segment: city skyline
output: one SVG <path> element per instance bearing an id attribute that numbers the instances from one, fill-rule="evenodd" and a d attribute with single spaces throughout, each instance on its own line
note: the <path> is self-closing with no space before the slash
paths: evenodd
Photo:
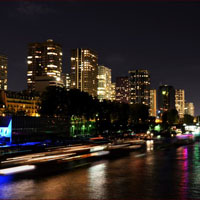
<path id="1" fill-rule="evenodd" d="M 183 88 L 186 92 L 186 101 L 195 103 L 196 114 L 199 114 L 199 108 L 200 104 L 199 100 L 198 87 L 200 83 L 198 76 L 200 63 L 199 56 L 200 47 L 198 37 L 200 30 L 198 26 L 200 5 L 198 2 L 194 3 L 158 3 L 118 2 L 114 3 L 110 2 L 47 2 L 19 2 L 1 2 L 1 23 L 4 28 L 1 33 L 0 44 L 1 42 L 0 53 L 8 55 L 8 90 L 19 90 L 26 89 L 26 76 L 27 66 L 26 61 L 28 44 L 32 42 L 44 41 L 50 38 L 63 46 L 63 63 L 64 67 L 63 71 L 70 72 L 70 50 L 74 48 L 83 48 L 87 47 L 93 49 L 99 53 L 99 64 L 105 65 L 112 69 L 113 81 L 118 76 L 127 76 L 127 71 L 142 68 L 149 70 L 151 75 L 152 87 L 157 89 L 161 83 L 164 84 L 172 85 L 176 88 Z M 81 19 L 87 23 L 76 25 Z M 73 11 L 78 9 L 80 11 L 75 13 Z M 78 33 L 77 30 L 84 30 Z"/>

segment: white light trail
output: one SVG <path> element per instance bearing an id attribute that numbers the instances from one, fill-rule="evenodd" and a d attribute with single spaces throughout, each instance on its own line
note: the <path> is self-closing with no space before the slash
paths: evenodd
<path id="1" fill-rule="evenodd" d="M 3 175 L 15 173 L 26 171 L 27 171 L 35 169 L 35 166 L 33 165 L 24 165 L 22 166 L 14 167 L 3 169 L 0 170 L 0 174 L 5 174 Z"/>

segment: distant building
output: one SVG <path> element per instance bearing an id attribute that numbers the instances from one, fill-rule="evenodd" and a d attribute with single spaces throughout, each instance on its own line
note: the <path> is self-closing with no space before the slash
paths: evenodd
<path id="1" fill-rule="evenodd" d="M 173 86 L 163 85 L 159 87 L 158 92 L 158 109 L 160 113 L 162 113 L 171 109 L 175 109 L 175 90 Z"/>
<path id="2" fill-rule="evenodd" d="M 71 71 L 70 75 L 71 81 L 71 88 L 74 89 L 78 89 L 85 92 L 89 93 L 92 97 L 97 97 L 97 87 L 98 83 L 97 79 L 98 71 L 98 56 L 96 52 L 90 49 L 86 48 L 76 48 L 78 49 L 73 49 L 71 52 Z"/>
<path id="3" fill-rule="evenodd" d="M 130 103 L 133 104 L 144 104 L 148 106 L 150 105 L 150 78 L 149 71 L 147 70 L 143 70 L 139 69 L 137 70 L 133 70 L 129 71 L 130 89 Z"/>
<path id="4" fill-rule="evenodd" d="M 4 55 L 0 55 L 0 90 L 7 90 L 7 72 L 8 60 L 6 56 Z"/>
<path id="5" fill-rule="evenodd" d="M 175 92 L 175 106 L 177 111 L 178 111 L 180 119 L 181 118 L 185 117 L 184 116 L 185 108 L 185 91 L 182 89 L 176 89 Z"/>
<path id="6" fill-rule="evenodd" d="M 68 92 L 70 89 L 71 82 L 70 75 L 68 73 L 62 73 L 62 77 L 63 85 L 66 89 Z"/>
<path id="7" fill-rule="evenodd" d="M 58 44 L 54 43 L 54 41 L 50 39 L 43 43 L 33 43 L 29 44 L 28 51 L 27 63 L 28 65 L 27 78 L 28 90 L 31 91 L 37 91 L 41 92 L 48 86 L 54 85 L 58 86 L 62 86 L 61 74 L 62 72 L 62 47 Z"/>
<path id="8" fill-rule="evenodd" d="M 130 83 L 129 78 L 125 76 L 126 77 L 117 77 L 116 80 L 116 101 L 122 103 L 130 103 Z"/>
<path id="9" fill-rule="evenodd" d="M 103 66 L 98 66 L 98 73 L 97 78 L 98 82 L 97 93 L 97 97 L 100 101 L 105 100 L 111 100 L 111 91 L 112 87 L 111 78 L 111 69 L 107 67 Z"/>
<path id="10" fill-rule="evenodd" d="M 111 86 L 111 99 L 109 100 L 114 101 L 116 100 L 116 83 L 112 83 Z"/>
<path id="11" fill-rule="evenodd" d="M 157 97 L 156 93 L 156 89 L 151 89 L 150 92 L 150 108 L 149 112 L 150 116 L 156 117 L 157 115 L 157 99 L 156 95 Z"/>
<path id="12" fill-rule="evenodd" d="M 12 114 L 16 114 L 26 116 L 31 116 L 35 117 L 39 116 L 38 109 L 39 111 L 39 103 L 40 101 L 39 97 L 29 96 L 31 95 L 21 92 L 17 92 L 5 91 L 1 90 L 0 93 L 0 115 L 2 116 L 6 115 L 10 113 Z"/>
<path id="13" fill-rule="evenodd" d="M 185 103 L 185 114 L 187 114 L 193 116 L 195 115 L 195 110 L 194 103 L 190 102 L 186 102 L 188 103 Z"/>

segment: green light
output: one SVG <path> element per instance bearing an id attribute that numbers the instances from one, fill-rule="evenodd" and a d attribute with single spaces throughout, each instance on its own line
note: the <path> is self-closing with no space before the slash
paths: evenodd
<path id="1" fill-rule="evenodd" d="M 85 130 L 85 125 L 82 125 L 81 129 L 84 130 Z"/>
<path id="2" fill-rule="evenodd" d="M 159 124 L 153 128 L 155 129 L 153 130 L 160 132 L 161 128 Z"/>

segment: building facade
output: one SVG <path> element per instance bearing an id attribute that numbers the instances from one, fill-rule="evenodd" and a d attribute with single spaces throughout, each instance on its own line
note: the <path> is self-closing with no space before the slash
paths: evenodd
<path id="1" fill-rule="evenodd" d="M 148 71 L 149 70 L 143 70 L 137 69 L 139 70 L 133 70 L 129 71 L 130 89 L 130 103 L 133 104 L 144 104 L 148 106 L 150 105 L 150 75 Z"/>
<path id="2" fill-rule="evenodd" d="M 111 101 L 115 101 L 116 99 L 116 83 L 112 83 L 111 86 Z"/>
<path id="3" fill-rule="evenodd" d="M 52 85 L 61 86 L 62 84 L 61 76 L 62 70 L 62 47 L 58 44 L 54 43 L 54 41 L 50 39 L 43 43 L 33 43 L 29 44 L 28 48 L 28 52 L 27 63 L 28 64 L 27 79 L 28 91 L 37 91 L 41 92 L 48 86 Z"/>
<path id="4" fill-rule="evenodd" d="M 124 77 L 117 77 L 116 80 L 116 101 L 120 103 L 128 103 L 129 105 L 130 101 L 130 82 L 128 77 L 126 76 Z"/>
<path id="5" fill-rule="evenodd" d="M 7 72 L 8 60 L 6 56 L 4 55 L 0 55 L 0 90 L 7 90 Z"/>
<path id="6" fill-rule="evenodd" d="M 62 77 L 63 85 L 66 89 L 68 92 L 70 89 L 71 82 L 70 75 L 71 74 L 66 73 L 62 73 Z"/>
<path id="7" fill-rule="evenodd" d="M 182 89 L 176 89 L 175 92 L 175 107 L 178 112 L 180 118 L 183 118 L 184 117 L 185 107 L 185 91 Z"/>
<path id="8" fill-rule="evenodd" d="M 190 115 L 194 117 L 195 115 L 195 110 L 194 103 L 190 102 L 186 102 L 185 105 L 185 114 L 186 114 Z"/>
<path id="9" fill-rule="evenodd" d="M 97 77 L 98 83 L 97 93 L 97 97 L 100 101 L 105 100 L 111 100 L 111 91 L 112 87 L 111 78 L 111 69 L 107 67 L 103 66 L 98 66 L 98 73 Z"/>
<path id="10" fill-rule="evenodd" d="M 163 85 L 159 87 L 158 92 L 158 110 L 161 114 L 162 113 L 169 110 L 174 109 L 175 109 L 175 90 L 173 86 Z"/>
<path id="11" fill-rule="evenodd" d="M 156 94 L 156 89 L 151 89 L 150 92 L 150 107 L 149 112 L 150 116 L 156 117 L 157 115 L 157 94 L 156 96 L 157 92 Z"/>
<path id="12" fill-rule="evenodd" d="M 98 83 L 97 79 L 98 71 L 98 56 L 96 52 L 90 49 L 86 48 L 76 48 L 78 49 L 73 49 L 71 52 L 71 71 L 70 75 L 71 83 L 71 88 L 74 89 L 78 89 L 81 91 L 87 92 L 90 96 L 97 97 L 97 89 Z"/>
<path id="13" fill-rule="evenodd" d="M 38 113 L 40 100 L 39 97 L 33 96 L 28 95 L 30 94 L 26 94 L 21 92 L 17 92 L 5 91 L 1 90 L 0 93 L 0 115 L 14 114 L 18 115 L 27 116 L 37 117 L 40 116 L 39 113 Z"/>

